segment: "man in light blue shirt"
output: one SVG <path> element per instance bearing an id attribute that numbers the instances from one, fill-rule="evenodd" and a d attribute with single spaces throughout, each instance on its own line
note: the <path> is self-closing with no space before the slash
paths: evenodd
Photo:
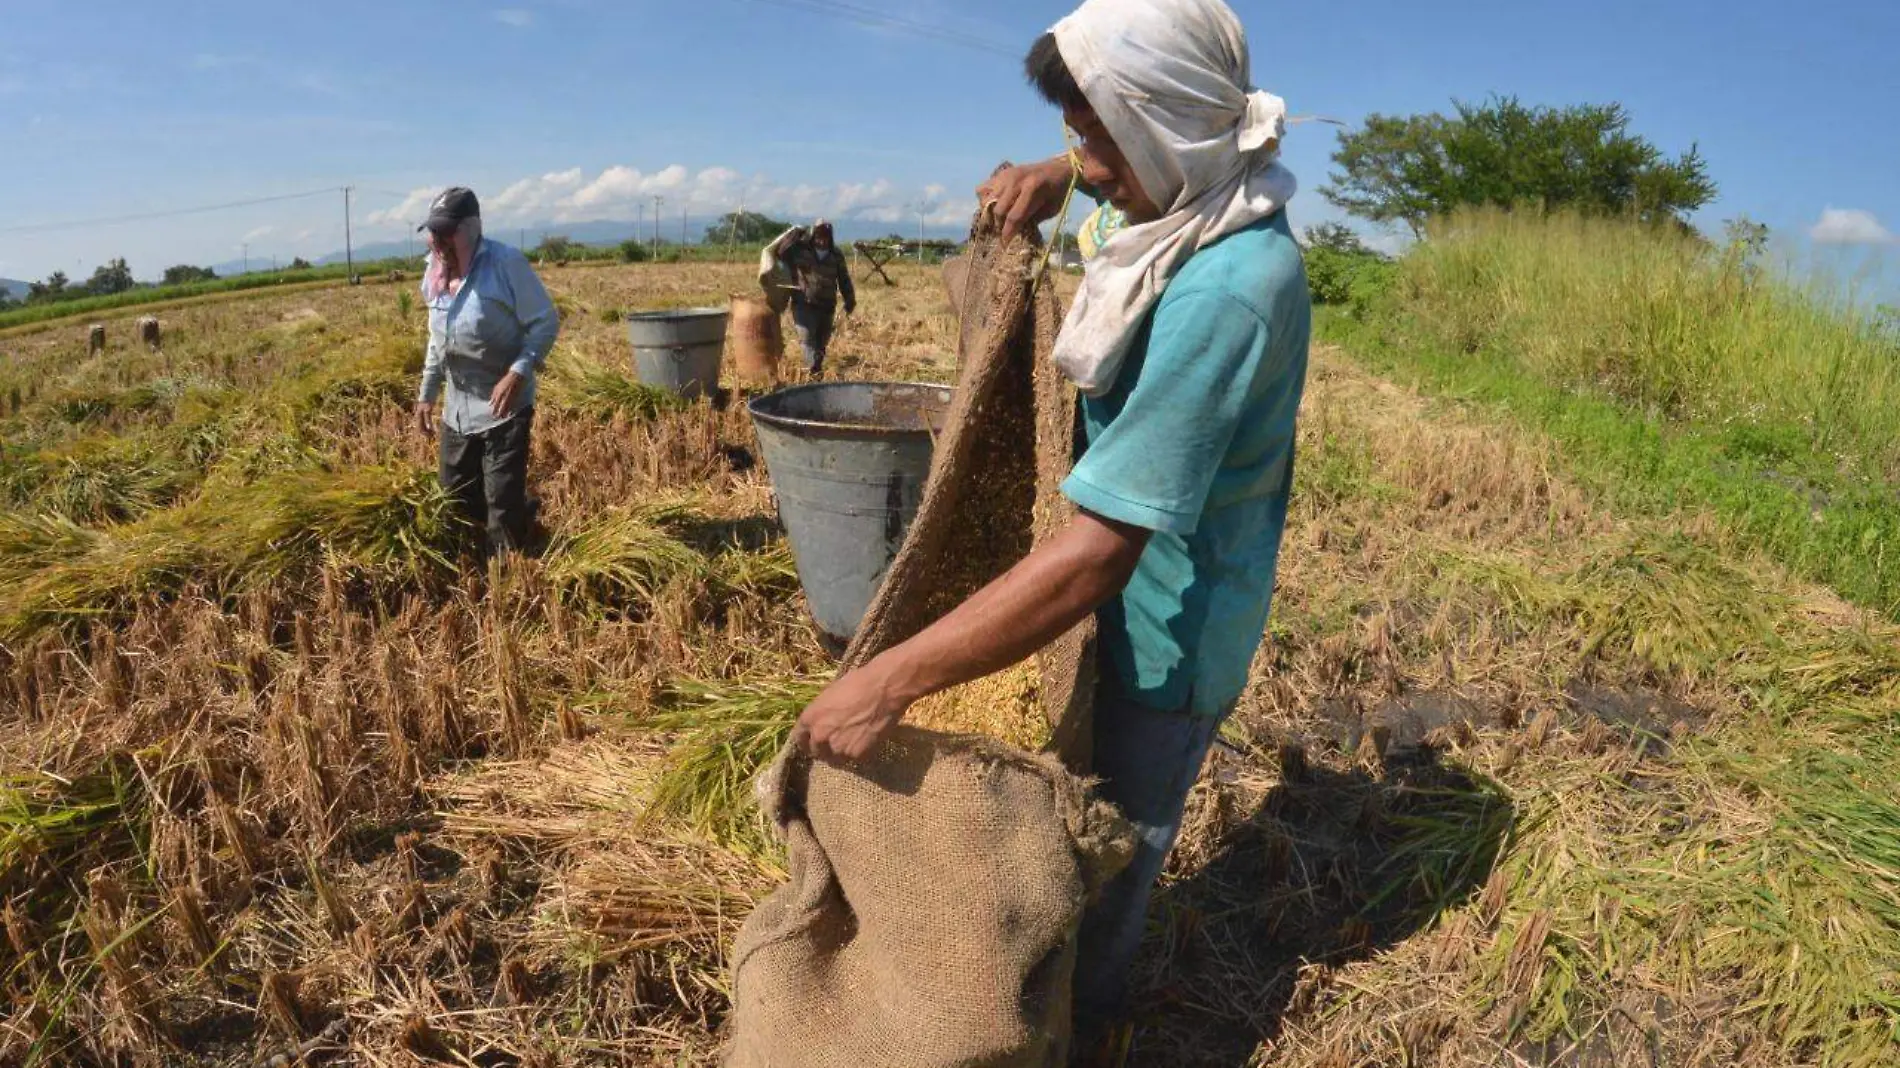
<path id="1" fill-rule="evenodd" d="M 521 251 L 482 236 L 479 204 L 473 192 L 456 186 L 439 195 L 421 229 L 429 233 L 430 254 L 421 289 L 430 315 L 430 336 L 416 412 L 419 428 L 432 435 L 441 424 L 440 479 L 469 524 L 486 528 L 489 552 L 527 549 L 534 518 L 525 487 L 537 376 L 559 332 L 559 317 L 550 297 Z"/>

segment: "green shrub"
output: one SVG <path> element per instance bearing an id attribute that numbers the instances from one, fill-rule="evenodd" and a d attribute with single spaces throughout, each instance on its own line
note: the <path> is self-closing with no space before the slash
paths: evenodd
<path id="1" fill-rule="evenodd" d="M 646 262 L 651 258 L 650 253 L 646 245 L 636 239 L 629 239 L 619 244 L 618 250 L 621 261 L 625 263 L 635 263 Z"/>

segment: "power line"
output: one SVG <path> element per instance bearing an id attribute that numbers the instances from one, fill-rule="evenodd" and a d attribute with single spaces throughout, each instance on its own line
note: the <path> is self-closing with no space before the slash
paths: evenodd
<path id="1" fill-rule="evenodd" d="M 206 206 L 85 220 L 72 220 L 50 223 L 26 224 L 0 228 L 0 234 L 40 233 L 114 225 L 206 213 L 333 194 L 337 191 L 337 186 L 307 192 L 257 198 Z"/>
<path id="2" fill-rule="evenodd" d="M 744 0 L 748 2 L 810 12 L 844 19 L 864 25 L 893 29 L 1015 59 L 1020 58 L 1024 49 L 1011 47 L 977 35 L 894 16 L 876 10 L 837 0 Z"/>

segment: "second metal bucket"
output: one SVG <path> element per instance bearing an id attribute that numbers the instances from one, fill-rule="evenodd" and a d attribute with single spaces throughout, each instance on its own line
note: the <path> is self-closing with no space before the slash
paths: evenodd
<path id="1" fill-rule="evenodd" d="M 629 337 L 633 347 L 637 378 L 644 384 L 688 397 L 710 396 L 716 392 L 729 315 L 725 308 L 694 308 L 665 311 L 631 313 L 627 317 Z"/>
<path id="2" fill-rule="evenodd" d="M 901 545 L 922 498 L 934 450 L 934 435 L 941 430 L 953 395 L 949 387 L 903 383 L 821 383 L 788 389 L 755 399 L 749 406 L 803 588 L 815 619 L 828 644 L 841 650 L 855 633 Z"/>

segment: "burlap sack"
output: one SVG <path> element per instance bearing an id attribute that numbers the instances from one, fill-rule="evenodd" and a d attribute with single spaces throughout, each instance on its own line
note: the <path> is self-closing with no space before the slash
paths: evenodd
<path id="1" fill-rule="evenodd" d="M 1133 833 L 1109 807 L 1089 802 L 1080 780 L 1058 760 L 1021 753 L 989 740 L 901 728 L 874 758 L 851 770 L 813 763 L 788 752 L 761 783 L 761 801 L 786 840 L 792 877 L 745 922 L 734 947 L 734 1010 L 727 1068 L 1057 1068 L 1067 1060 L 1075 931 L 1088 897 L 1129 862 Z M 1074 453 L 1074 394 L 1046 360 L 1061 314 L 1041 275 L 1042 249 L 1032 240 L 1003 245 L 981 221 L 965 257 L 945 270 L 961 321 L 960 380 L 920 509 L 844 661 L 848 669 L 913 635 L 1012 565 L 1074 514 L 1057 490 Z M 1094 686 L 1091 621 L 1038 657 L 1056 751 L 1076 768 L 1087 749 L 1087 710 Z"/>
<path id="2" fill-rule="evenodd" d="M 778 383 L 783 354 L 783 336 L 779 313 L 773 310 L 767 300 L 742 294 L 732 294 L 730 300 L 729 338 L 735 375 L 741 383 L 754 386 L 770 386 Z"/>
<path id="3" fill-rule="evenodd" d="M 913 636 L 1019 561 L 1033 545 L 1063 530 L 1076 511 L 1058 488 L 1074 463 L 1076 392 L 1049 359 L 1063 316 L 1045 272 L 1046 256 L 1040 241 L 1019 239 L 1004 246 L 991 220 L 978 218 L 965 253 L 945 266 L 946 285 L 959 319 L 959 378 L 944 432 L 937 437 L 930 480 L 906 538 L 844 659 L 848 669 Z M 1073 771 L 1086 772 L 1090 742 L 1087 713 L 1094 697 L 1094 620 L 1090 618 L 1038 655 L 1043 707 L 1052 727 L 1052 749 Z"/>
<path id="4" fill-rule="evenodd" d="M 1088 800 L 1078 781 L 1051 758 L 1029 756 L 981 738 L 955 738 L 901 727 L 875 758 L 850 771 L 784 756 L 761 783 L 762 800 L 785 835 L 791 863 L 790 883 L 765 901 L 743 927 L 735 947 L 734 1021 L 728 1068 L 1062 1068 L 1068 1055 L 1075 928 L 1087 898 L 1128 861 L 1135 843 L 1126 823 L 1106 805 Z"/>

